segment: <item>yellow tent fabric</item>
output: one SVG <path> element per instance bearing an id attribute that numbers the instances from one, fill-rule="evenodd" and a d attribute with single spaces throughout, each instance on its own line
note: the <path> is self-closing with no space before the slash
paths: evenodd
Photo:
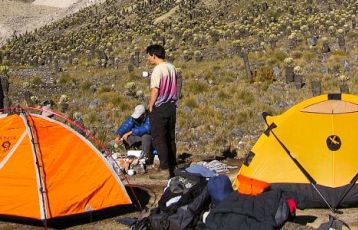
<path id="1" fill-rule="evenodd" d="M 260 137 L 252 149 L 250 157 L 240 170 L 239 175 L 274 184 L 289 185 L 289 184 L 302 185 L 310 184 L 310 182 L 300 169 L 290 157 L 285 148 L 289 151 L 292 157 L 298 161 L 307 172 L 327 194 L 329 198 L 335 192 L 337 197 L 330 198 L 333 203 L 339 200 L 339 196 L 345 188 L 358 173 L 358 97 L 353 95 L 343 94 L 335 94 L 333 95 L 323 95 L 306 100 L 294 106 L 284 113 L 278 116 L 269 116 L 266 120 L 267 124 L 270 128 Z M 358 196 L 357 185 L 356 183 L 349 195 L 353 200 L 349 201 L 348 204 L 358 205 Z M 238 179 L 236 183 L 239 188 L 240 184 Z"/>
<path id="2" fill-rule="evenodd" d="M 7 116 L 3 115 L 0 120 L 0 215 L 24 217 L 41 220 L 81 213 L 121 205 L 131 204 L 131 200 L 118 176 L 104 157 L 88 140 L 66 125 L 53 119 L 34 114 L 15 114 Z"/>

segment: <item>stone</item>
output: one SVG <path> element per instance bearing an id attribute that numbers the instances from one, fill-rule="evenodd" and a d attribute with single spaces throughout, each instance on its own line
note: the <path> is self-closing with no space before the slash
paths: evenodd
<path id="1" fill-rule="evenodd" d="M 311 87 L 312 95 L 315 96 L 321 95 L 321 81 L 317 80 L 313 80 L 315 81 L 311 81 Z"/>
<path id="2" fill-rule="evenodd" d="M 310 48 L 315 47 L 317 45 L 318 37 L 319 36 L 314 36 L 308 39 L 308 44 Z"/>
<path id="3" fill-rule="evenodd" d="M 96 109 L 101 103 L 102 102 L 98 99 L 96 99 L 92 100 L 89 104 L 89 109 Z"/>
<path id="4" fill-rule="evenodd" d="M 184 106 L 183 111 L 183 112 L 187 114 L 191 112 L 191 108 L 188 106 Z"/>
<path id="5" fill-rule="evenodd" d="M 274 66 L 273 68 L 273 72 L 276 80 L 279 80 L 281 77 L 281 71 L 279 67 L 278 66 Z"/>
<path id="6" fill-rule="evenodd" d="M 244 132 L 239 128 L 237 127 L 231 130 L 231 134 L 235 139 L 240 140 L 241 140 L 244 134 Z"/>

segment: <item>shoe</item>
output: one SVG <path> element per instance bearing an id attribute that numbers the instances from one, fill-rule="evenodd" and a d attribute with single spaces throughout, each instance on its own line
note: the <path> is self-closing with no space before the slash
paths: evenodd
<path id="1" fill-rule="evenodd" d="M 170 174 L 168 169 L 164 170 L 161 170 L 157 172 L 155 172 L 155 174 L 149 176 L 150 179 L 159 180 L 166 180 L 170 179 Z"/>

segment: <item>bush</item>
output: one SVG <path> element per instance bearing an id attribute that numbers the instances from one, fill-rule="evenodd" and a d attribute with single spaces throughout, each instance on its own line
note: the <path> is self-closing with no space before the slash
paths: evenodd
<path id="1" fill-rule="evenodd" d="M 81 88 L 83 91 L 87 91 L 90 90 L 90 89 L 92 85 L 93 84 L 89 81 L 86 81 L 81 84 Z"/>
<path id="2" fill-rule="evenodd" d="M 196 100 L 194 99 L 196 98 L 188 98 L 184 100 L 183 104 L 186 106 L 187 106 L 192 109 L 195 108 L 199 107 L 198 106 L 198 104 Z"/>
<path id="3" fill-rule="evenodd" d="M 308 51 L 304 51 L 303 54 L 303 58 L 308 62 L 309 62 L 313 61 L 316 56 L 316 54 L 312 52 Z"/>
<path id="4" fill-rule="evenodd" d="M 98 94 L 106 93 L 111 91 L 111 88 L 107 86 L 101 86 L 98 91 Z"/>
<path id="5" fill-rule="evenodd" d="M 254 77 L 255 81 L 264 82 L 268 81 L 271 82 L 275 79 L 273 69 L 268 66 L 263 66 L 258 69 L 258 70 L 254 72 Z"/>
<path id="6" fill-rule="evenodd" d="M 220 90 L 218 93 L 218 95 L 219 99 L 223 100 L 226 99 L 230 99 L 231 97 L 231 95 L 225 91 L 224 90 Z"/>
<path id="7" fill-rule="evenodd" d="M 247 105 L 252 104 L 255 100 L 255 98 L 252 92 L 245 90 L 241 91 L 239 91 L 236 96 L 239 100 L 241 100 L 243 104 Z"/>
<path id="8" fill-rule="evenodd" d="M 72 83 L 76 83 L 76 79 L 73 77 L 68 73 L 63 73 L 65 74 L 62 74 L 60 78 L 58 83 L 64 85 L 70 84 Z"/>
<path id="9" fill-rule="evenodd" d="M 40 85 L 44 82 L 42 80 L 39 76 L 35 76 L 32 80 L 32 84 L 35 85 Z"/>
<path id="10" fill-rule="evenodd" d="M 192 94 L 197 94 L 205 92 L 208 90 L 208 87 L 206 83 L 205 82 L 195 81 L 190 81 L 192 82 L 188 82 L 183 89 L 189 93 Z"/>
<path id="11" fill-rule="evenodd" d="M 111 104 L 112 106 L 119 107 L 123 110 L 127 110 L 130 106 L 127 104 L 125 99 L 120 95 L 114 92 L 110 92 L 102 91 L 102 92 L 98 94 L 98 97 L 105 102 Z"/>

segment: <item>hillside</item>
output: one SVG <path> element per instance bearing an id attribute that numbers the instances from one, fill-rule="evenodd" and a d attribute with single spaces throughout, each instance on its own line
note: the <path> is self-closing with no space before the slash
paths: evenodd
<path id="1" fill-rule="evenodd" d="M 10 67 L 11 97 L 13 105 L 25 103 L 24 95 L 35 95 L 40 102 L 49 99 L 58 102 L 61 95 L 67 94 L 69 107 L 62 111 L 71 117 L 75 112 L 81 112 L 86 126 L 108 145 L 118 124 L 128 115 L 136 104 L 148 102 L 148 79 L 141 78 L 141 72 L 151 70 L 145 61 L 145 48 L 148 44 L 157 43 L 165 44 L 169 59 L 181 70 L 184 80 L 183 96 L 178 110 L 177 135 L 179 153 L 187 152 L 196 155 L 218 155 L 225 151 L 237 152 L 241 158 L 250 148 L 265 127 L 261 117 L 263 111 L 278 115 L 297 102 L 312 96 L 312 84 L 321 84 L 321 93 L 336 92 L 349 89 L 352 94 L 357 93 L 357 70 L 358 56 L 356 27 L 358 3 L 352 0 L 338 1 L 303 0 L 293 1 L 219 1 L 211 0 L 119 1 L 109 0 L 104 3 L 88 7 L 33 32 L 16 36 L 0 49 L 0 62 Z"/>
<path id="2" fill-rule="evenodd" d="M 24 33 L 29 32 L 51 23 L 73 13 L 77 12 L 79 9 L 104 1 L 102 0 L 67 0 L 63 1 L 45 0 L 2 0 L 0 3 L 0 45 L 2 45 L 15 34 L 17 36 Z"/>
<path id="3" fill-rule="evenodd" d="M 142 71 L 152 71 L 145 59 L 145 49 L 149 44 L 162 43 L 168 52 L 167 59 L 177 67 L 183 78 L 183 90 L 177 113 L 177 139 L 178 155 L 190 156 L 187 162 L 212 158 L 224 155 L 236 155 L 234 162 L 246 155 L 266 127 L 261 115 L 264 111 L 274 115 L 280 114 L 298 102 L 321 93 L 349 92 L 358 95 L 358 32 L 357 28 L 358 0 L 259 0 L 255 1 L 241 0 L 108 0 L 101 4 L 90 5 L 98 1 L 92 0 L 68 1 L 52 1 L 54 7 L 33 4 L 50 2 L 45 0 L 30 0 L 18 1 L 2 0 L 0 4 L 0 58 L 0 75 L 8 75 L 10 82 L 10 98 L 12 106 L 19 105 L 36 106 L 47 100 L 53 100 L 55 110 L 75 119 L 83 119 L 85 126 L 108 147 L 113 148 L 114 132 L 119 124 L 132 113 L 134 106 L 140 103 L 147 104 L 149 97 L 149 78 L 142 78 Z M 328 210 L 298 210 L 299 219 L 306 222 L 301 224 L 287 223 L 282 229 L 311 229 L 328 220 Z M 75 226 L 69 229 L 127 229 L 112 219 Z M 158 198 L 165 184 L 156 184 L 145 175 L 132 178 L 131 183 L 138 185 L 150 185 Z M 357 209 L 345 209 L 340 217 L 354 229 L 358 228 Z M 19 225 L 0 221 L 0 229 L 37 229 L 37 227 Z M 128 215 L 138 217 L 144 213 L 137 212 Z M 62 8 L 56 3 L 62 3 L 67 3 Z M 6 38 L 12 38 L 5 43 Z"/>

